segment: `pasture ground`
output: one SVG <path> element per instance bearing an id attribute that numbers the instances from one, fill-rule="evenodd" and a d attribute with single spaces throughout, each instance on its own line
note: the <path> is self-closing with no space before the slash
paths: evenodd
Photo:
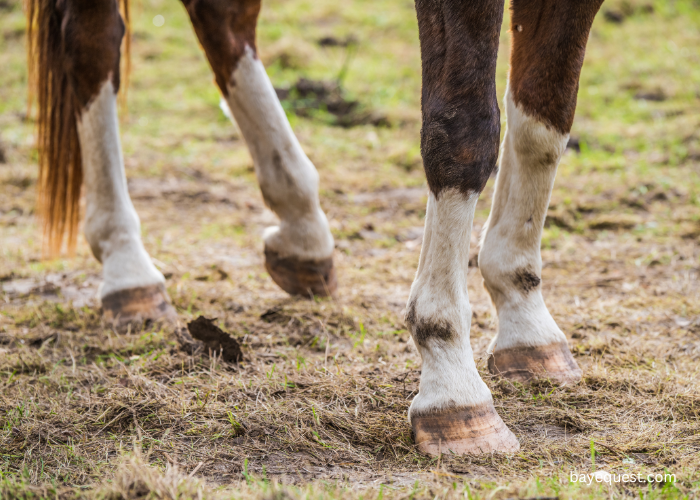
<path id="1" fill-rule="evenodd" d="M 44 262 L 34 206 L 37 169 L 32 117 L 27 117 L 23 19 L 18 0 L 0 1 L 0 498 L 533 498 L 700 498 L 700 308 L 698 278 L 700 263 L 700 4 L 695 0 L 608 0 L 595 22 L 584 67 L 572 143 L 561 163 L 543 238 L 543 289 L 549 308 L 567 336 L 585 377 L 580 384 L 559 389 L 546 383 L 525 387 L 488 376 L 484 352 L 498 325 L 476 265 L 470 271 L 469 288 L 473 309 L 472 342 L 480 371 L 493 392 L 498 411 L 522 443 L 518 454 L 428 459 L 415 451 L 405 415 L 418 386 L 420 362 L 402 319 L 420 248 L 427 191 L 419 151 L 420 62 L 414 8 L 411 0 L 355 0 L 349 1 L 265 0 L 259 28 L 260 51 L 275 85 L 287 89 L 303 77 L 316 81 L 341 81 L 345 99 L 360 101 L 344 128 L 324 104 L 293 89 L 286 102 L 294 129 L 321 174 L 321 198 L 336 239 L 340 289 L 335 300 L 292 299 L 276 287 L 263 270 L 261 232 L 276 219 L 263 205 L 245 144 L 220 111 L 213 78 L 179 1 L 143 0 L 133 7 L 133 70 L 122 134 L 130 191 L 142 221 L 145 245 L 167 277 L 167 287 L 183 323 L 204 314 L 242 342 L 247 360 L 237 366 L 181 352 L 171 331 L 140 330 L 118 335 L 101 322 L 96 296 L 101 270 L 81 236 L 76 256 Z M 570 482 L 570 474 L 596 471 L 675 474 L 676 482 L 583 485 Z M 479 202 L 470 252 L 487 217 L 493 189 L 492 179 Z M 499 94 L 504 95 L 509 37 L 504 26 L 498 70 Z M 154 26 L 155 15 L 163 15 L 164 26 Z"/>

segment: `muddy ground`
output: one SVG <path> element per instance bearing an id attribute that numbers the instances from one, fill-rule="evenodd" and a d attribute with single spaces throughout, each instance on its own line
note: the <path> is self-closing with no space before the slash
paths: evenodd
<path id="1" fill-rule="evenodd" d="M 259 33 L 262 56 L 283 99 L 296 133 L 321 175 L 321 199 L 335 237 L 340 288 L 335 299 L 300 300 L 283 293 L 264 272 L 261 233 L 277 219 L 263 204 L 244 142 L 220 111 L 212 77 L 179 4 L 145 0 L 135 9 L 133 74 L 122 129 L 130 194 L 142 221 L 145 246 L 167 278 L 167 288 L 183 324 L 204 315 L 240 342 L 245 360 L 237 364 L 182 350 L 172 329 L 145 328 L 120 334 L 101 321 L 97 292 L 101 270 L 81 236 L 76 255 L 42 261 L 40 230 L 34 214 L 36 159 L 32 117 L 26 115 L 22 17 L 16 2 L 0 3 L 0 148 L 0 489 L 6 496 L 146 498 L 247 497 L 447 497 L 522 498 L 697 497 L 700 493 L 700 311 L 698 275 L 700 271 L 700 65 L 697 2 L 607 2 L 591 36 L 572 139 L 560 167 L 543 238 L 543 294 L 551 312 L 566 336 L 585 377 L 576 385 L 558 388 L 545 383 L 526 387 L 489 376 L 484 352 L 498 325 L 477 265 L 477 241 L 494 191 L 491 179 L 479 202 L 470 251 L 469 291 L 473 309 L 471 339 L 480 372 L 493 392 L 497 410 L 522 443 L 518 454 L 428 459 L 416 452 L 405 415 L 420 378 L 420 359 L 404 324 L 405 305 L 420 253 L 427 190 L 418 149 L 420 62 L 411 1 L 351 2 L 346 5 L 270 1 L 264 6 Z M 620 473 L 672 473 L 677 481 L 584 486 L 570 483 L 571 473 L 589 473 L 597 469 Z M 315 94 L 300 103 L 299 78 L 320 84 L 338 102 L 353 102 L 353 123 L 343 123 Z M 507 68 L 508 34 L 504 26 L 497 78 L 502 96 Z M 166 25 L 156 29 L 150 19 L 162 12 Z M 359 45 L 347 68 L 347 47 Z"/>

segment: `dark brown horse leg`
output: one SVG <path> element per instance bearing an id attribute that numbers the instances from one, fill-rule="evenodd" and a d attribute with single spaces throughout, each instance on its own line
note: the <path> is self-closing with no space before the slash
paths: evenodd
<path id="1" fill-rule="evenodd" d="M 477 372 L 469 339 L 471 316 L 467 287 L 469 244 L 475 207 L 479 195 L 496 165 L 500 130 L 500 117 L 495 89 L 495 70 L 503 8 L 503 0 L 416 0 L 420 36 L 423 72 L 421 145 L 426 174 L 430 190 L 426 215 L 425 232 L 418 270 L 410 293 L 406 321 L 423 360 L 419 393 L 412 402 L 409 415 L 418 448 L 428 454 L 512 452 L 519 448 L 519 443 L 496 412 L 490 391 Z"/>
<path id="2" fill-rule="evenodd" d="M 547 378 L 558 383 L 570 383 L 580 380 L 582 373 L 569 350 L 566 338 L 548 311 L 541 294 L 541 236 L 558 163 L 566 147 L 575 112 L 579 78 L 589 31 L 602 0 L 513 0 L 511 32 L 512 40 L 510 79 L 505 99 L 507 114 L 507 129 L 502 149 L 502 157 L 488 227 L 479 256 L 479 264 L 485 284 L 498 311 L 499 331 L 491 346 L 490 372 L 523 382 L 536 378 Z"/>

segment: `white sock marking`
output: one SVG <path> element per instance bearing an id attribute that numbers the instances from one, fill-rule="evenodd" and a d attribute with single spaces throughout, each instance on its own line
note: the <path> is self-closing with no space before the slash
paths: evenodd
<path id="1" fill-rule="evenodd" d="M 334 243 L 325 214 L 320 207 L 318 195 L 319 177 L 314 166 L 304 153 L 294 134 L 261 61 L 255 57 L 254 53 L 248 46 L 245 54 L 239 61 L 228 88 L 228 106 L 249 148 L 265 202 L 280 217 L 280 226 L 267 228 L 264 238 L 268 247 L 279 253 L 281 257 L 292 256 L 305 260 L 329 258 L 333 253 Z"/>
<path id="2" fill-rule="evenodd" d="M 483 238 L 479 255 L 479 266 L 487 288 L 498 311 L 499 325 L 498 334 L 488 350 L 527 346 L 538 346 L 567 341 L 548 310 L 541 295 L 541 286 L 536 286 L 525 292 L 517 282 L 518 273 L 528 272 L 540 279 L 542 266 L 540 250 L 542 231 L 559 160 L 566 147 L 569 135 L 563 135 L 524 113 L 512 100 L 511 93 L 507 90 L 505 101 L 507 112 L 507 128 L 502 146 L 502 154 L 492 207 Z"/>
<path id="3" fill-rule="evenodd" d="M 416 324 L 422 322 L 450 325 L 457 338 L 447 341 L 431 337 L 424 342 L 415 341 L 422 358 L 422 370 L 419 393 L 413 401 L 409 413 L 476 405 L 493 400 L 489 390 L 479 375 L 473 357 L 469 336 L 471 316 L 467 286 L 467 281 L 470 235 L 478 193 L 467 196 L 454 189 L 441 191 L 438 199 L 430 192 L 427 207 L 424 238 L 418 270 L 409 297 L 409 309 L 415 305 Z M 408 325 L 415 337 L 415 325 Z"/>
<path id="4" fill-rule="evenodd" d="M 78 121 L 78 129 L 83 165 L 86 200 L 86 214 L 85 235 L 95 256 L 103 265 L 103 281 L 100 286 L 100 298 L 119 290 L 164 283 L 164 277 L 155 267 L 143 246 L 140 233 L 140 221 L 130 199 L 127 187 L 122 155 L 116 106 L 116 97 L 110 77 L 102 86 L 99 92 L 82 113 Z"/>

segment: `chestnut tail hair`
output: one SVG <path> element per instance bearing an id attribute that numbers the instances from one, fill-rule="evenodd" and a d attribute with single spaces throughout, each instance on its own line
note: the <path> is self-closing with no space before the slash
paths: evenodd
<path id="1" fill-rule="evenodd" d="M 66 69 L 66 56 L 61 34 L 62 17 L 56 6 L 59 0 L 25 0 L 27 24 L 28 77 L 29 83 L 28 116 L 35 98 L 38 106 L 37 127 L 37 144 L 39 156 L 39 172 L 37 184 L 37 211 L 43 227 L 43 252 L 45 257 L 54 257 L 60 254 L 65 236 L 69 255 L 74 253 L 80 219 L 80 202 L 83 177 L 80 147 L 77 129 L 77 121 L 80 108 L 79 102 L 72 89 Z M 124 69 L 125 76 L 123 89 L 127 87 L 130 68 L 130 39 L 129 0 L 118 0 L 126 27 Z"/>

